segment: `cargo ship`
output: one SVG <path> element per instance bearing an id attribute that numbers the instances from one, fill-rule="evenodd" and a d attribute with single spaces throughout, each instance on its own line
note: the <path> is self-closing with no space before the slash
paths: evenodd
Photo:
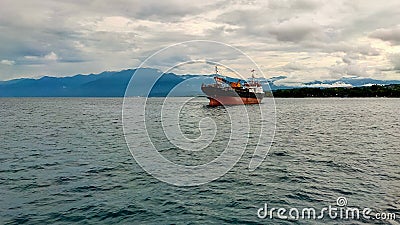
<path id="1" fill-rule="evenodd" d="M 215 68 L 214 84 L 202 84 L 201 90 L 206 94 L 209 101 L 209 106 L 233 105 L 254 104 L 260 104 L 265 94 L 263 89 L 260 83 L 255 80 L 254 75 L 254 70 L 252 70 L 252 78 L 248 81 L 239 79 L 235 79 L 225 78 L 219 75 L 217 65 Z"/>

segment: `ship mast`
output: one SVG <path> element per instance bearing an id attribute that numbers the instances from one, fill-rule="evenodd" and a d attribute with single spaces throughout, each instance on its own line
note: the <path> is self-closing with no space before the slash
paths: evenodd
<path id="1" fill-rule="evenodd" d="M 254 74 L 255 70 L 253 69 L 251 70 L 252 76 L 251 74 L 252 78 L 252 82 L 254 85 L 255 81 L 255 78 Z"/>
<path id="2" fill-rule="evenodd" d="M 216 64 L 215 66 L 215 75 L 214 79 L 216 83 L 217 86 L 218 84 L 217 78 L 218 74 L 218 68 Z"/>

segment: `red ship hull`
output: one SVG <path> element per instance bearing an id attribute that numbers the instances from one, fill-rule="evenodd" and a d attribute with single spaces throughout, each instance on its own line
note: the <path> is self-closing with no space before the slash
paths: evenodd
<path id="1" fill-rule="evenodd" d="M 223 96 L 219 97 L 213 97 L 215 98 L 208 97 L 209 101 L 210 99 L 209 106 L 234 105 L 253 104 L 260 104 L 262 99 L 252 98 L 236 97 Z"/>
<path id="2" fill-rule="evenodd" d="M 236 89 L 236 90 L 229 88 L 221 88 L 213 86 L 202 86 L 202 90 L 207 96 L 210 101 L 209 106 L 233 105 L 259 104 L 260 104 L 263 98 L 264 93 L 256 93 L 250 92 L 246 89 Z"/>

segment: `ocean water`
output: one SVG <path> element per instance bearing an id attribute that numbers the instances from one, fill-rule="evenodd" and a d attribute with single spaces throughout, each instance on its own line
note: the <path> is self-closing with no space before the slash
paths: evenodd
<path id="1" fill-rule="evenodd" d="M 276 99 L 276 130 L 275 137 L 267 157 L 255 171 L 249 171 L 248 166 L 253 153 L 249 147 L 237 164 L 226 174 L 213 182 L 193 187 L 179 187 L 159 181 L 142 169 L 133 158 L 124 138 L 121 113 L 122 98 L 2 98 L 0 102 L 0 185 L 0 224 L 71 224 L 261 224 L 399 224 L 400 214 L 400 99 L 373 98 L 359 99 Z M 349 206 L 362 208 L 369 207 L 374 212 L 396 213 L 396 220 L 338 219 L 324 218 L 320 220 L 307 219 L 291 220 L 275 218 L 258 218 L 257 211 L 267 203 L 268 207 L 299 208 L 313 207 L 319 209 L 330 205 L 335 206 L 338 197 L 346 197 Z M 206 151 L 185 155 L 161 138 L 153 140 L 167 158 L 192 165 L 212 159 L 220 154 L 220 147 L 226 144 L 226 132 L 222 126 L 215 137 L 216 142 Z M 199 119 L 192 115 L 207 115 L 221 123 L 227 120 L 226 109 L 205 107 L 207 100 L 203 99 L 191 103 L 190 113 L 183 116 L 180 121 L 187 135 L 195 138 L 202 132 L 195 126 Z M 143 132 L 137 132 L 137 149 L 143 142 Z M 251 127 L 257 127 L 257 120 L 250 120 Z M 185 98 L 174 98 L 176 102 L 185 101 Z"/>

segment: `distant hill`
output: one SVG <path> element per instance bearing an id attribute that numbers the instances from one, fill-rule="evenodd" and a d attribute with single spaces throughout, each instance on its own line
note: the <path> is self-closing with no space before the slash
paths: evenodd
<path id="1" fill-rule="evenodd" d="M 46 76 L 39 79 L 19 79 L 7 81 L 0 83 L 0 96 L 5 97 L 68 97 L 91 96 L 107 96 L 110 92 L 114 93 L 110 96 L 120 95 L 123 91 L 117 90 L 122 88 L 129 81 L 130 77 L 131 71 L 128 70 L 122 71 L 117 74 L 114 72 L 104 72 L 99 74 L 81 75 L 77 75 L 70 77 L 52 77 Z M 105 90 L 100 86 L 98 90 L 102 89 L 102 91 L 94 91 L 90 84 L 97 81 L 101 84 L 103 80 L 107 79 L 116 74 L 114 83 L 118 83 L 118 86 L 111 85 Z M 86 84 L 88 88 L 85 88 Z"/>
<path id="2" fill-rule="evenodd" d="M 142 68 L 138 69 L 131 69 L 119 71 L 108 71 L 97 74 L 84 75 L 80 74 L 74 76 L 64 77 L 55 77 L 47 76 L 37 79 L 24 78 L 6 81 L 0 81 L 0 97 L 123 97 L 133 74 L 136 76 L 132 80 L 134 88 L 130 88 L 127 93 L 128 96 L 146 96 L 146 91 L 150 90 L 149 97 L 166 96 L 193 96 L 204 95 L 201 91 L 201 84 L 204 83 L 208 84 L 214 82 L 213 75 L 195 75 L 191 74 L 183 75 L 177 75 L 173 73 L 169 73 L 163 74 L 160 70 L 149 68 Z M 265 91 L 309 87 L 324 87 L 335 87 L 336 85 L 352 87 L 366 86 L 370 86 L 374 84 L 382 85 L 391 84 L 400 84 L 400 80 L 376 80 L 369 78 L 361 78 L 357 77 L 347 78 L 343 78 L 336 80 L 316 81 L 300 84 L 293 86 L 283 85 L 286 78 L 284 75 L 270 78 L 255 78 L 262 83 Z M 154 80 L 160 76 L 160 78 L 152 85 Z"/>
<path id="3" fill-rule="evenodd" d="M 202 83 L 209 83 L 213 80 L 211 76 L 176 75 L 172 73 L 162 74 L 161 71 L 154 69 L 145 69 L 132 69 L 115 72 L 103 72 L 99 74 L 81 75 L 77 75 L 69 77 L 52 77 L 46 76 L 39 79 L 19 79 L 0 82 L 0 97 L 123 97 L 129 82 L 135 72 L 137 72 L 135 81 L 139 82 L 134 85 L 135 89 L 132 89 L 127 93 L 131 96 L 144 96 L 146 90 L 144 87 L 155 77 L 161 76 L 153 86 L 149 95 L 150 97 L 165 96 L 175 87 L 184 81 L 184 85 L 174 92 L 174 96 L 196 95 L 201 94 L 200 88 Z"/>

